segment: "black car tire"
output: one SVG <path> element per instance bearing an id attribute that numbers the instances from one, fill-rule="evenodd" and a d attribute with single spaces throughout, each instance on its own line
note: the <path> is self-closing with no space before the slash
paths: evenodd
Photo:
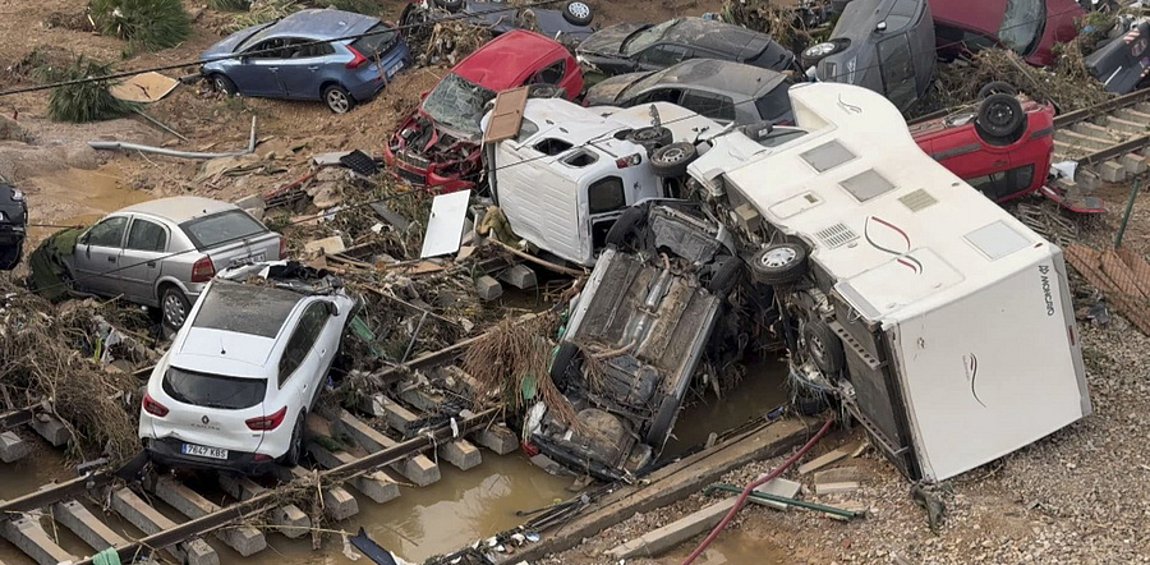
<path id="1" fill-rule="evenodd" d="M 990 95 L 981 102 L 975 122 L 976 130 L 983 139 L 993 145 L 1008 145 L 1017 140 L 1026 127 L 1026 116 L 1018 99 L 1013 96 L 999 93 Z"/>
<path id="2" fill-rule="evenodd" d="M 675 178 L 685 175 L 688 167 L 698 156 L 698 152 L 694 144 L 687 142 L 678 142 L 660 147 L 651 153 L 650 164 L 653 171 L 657 176 Z"/>
<path id="3" fill-rule="evenodd" d="M 730 293 L 733 289 L 738 281 L 741 268 L 740 261 L 733 257 L 725 256 L 716 260 L 710 280 L 706 286 L 708 291 L 717 296 L 723 297 Z"/>
<path id="4" fill-rule="evenodd" d="M 334 114 L 345 114 L 351 110 L 355 105 L 355 100 L 346 89 L 339 85 L 329 85 L 323 89 L 322 96 L 325 104 Z"/>
<path id="5" fill-rule="evenodd" d="M 214 90 L 223 94 L 228 97 L 236 96 L 238 92 L 236 86 L 232 80 L 224 74 L 217 73 L 210 76 L 211 84 Z"/>
<path id="6" fill-rule="evenodd" d="M 464 5 L 464 0 L 434 0 L 434 5 L 449 12 L 454 13 L 462 9 Z"/>
<path id="7" fill-rule="evenodd" d="M 413 31 L 411 28 L 427 23 L 429 20 L 428 11 L 421 4 L 412 2 L 406 5 L 401 14 L 400 20 L 400 25 L 404 30 Z M 404 36 L 410 35 L 409 33 Z"/>
<path id="8" fill-rule="evenodd" d="M 562 11 L 564 17 L 568 23 L 577 26 L 587 26 L 592 23 L 594 16 L 593 10 L 589 4 L 582 0 L 570 0 L 565 5 Z"/>
<path id="9" fill-rule="evenodd" d="M 297 419 L 296 425 L 294 426 L 288 450 L 282 457 L 280 461 L 284 466 L 291 467 L 297 466 L 302 458 L 303 446 L 303 433 L 306 417 L 306 412 L 301 412 Z"/>
<path id="10" fill-rule="evenodd" d="M 783 285 L 796 282 L 806 274 L 806 268 L 808 253 L 802 245 L 788 242 L 772 245 L 755 254 L 750 263 L 750 268 L 753 279 L 758 283 L 772 285 Z"/>
<path id="11" fill-rule="evenodd" d="M 1006 94 L 1013 97 L 1018 95 L 1018 89 L 1008 82 L 1002 81 L 993 81 L 984 85 L 979 91 L 977 97 L 978 100 L 983 100 L 994 94 Z"/>
<path id="12" fill-rule="evenodd" d="M 627 140 L 637 144 L 645 146 L 649 152 L 652 152 L 660 147 L 667 145 L 673 142 L 673 133 L 667 128 L 659 126 L 650 126 L 633 130 L 626 135 Z"/>
<path id="13" fill-rule="evenodd" d="M 633 206 L 626 209 L 610 228 L 605 237 L 605 241 L 608 246 L 619 248 L 627 244 L 637 231 L 640 224 L 646 216 L 646 211 L 645 207 L 639 206 Z"/>
<path id="14" fill-rule="evenodd" d="M 21 261 L 23 256 L 23 240 L 22 240 L 13 245 L 4 245 L 0 246 L 0 271 L 6 271 L 14 269 Z"/>
<path id="15" fill-rule="evenodd" d="M 836 38 L 807 47 L 802 51 L 801 56 L 802 63 L 807 66 L 811 66 L 816 64 L 823 59 L 827 57 L 838 53 L 846 49 L 850 44 L 850 40 L 846 38 Z"/>
<path id="16" fill-rule="evenodd" d="M 191 309 L 191 305 L 188 299 L 180 289 L 173 285 L 169 284 L 163 287 L 160 294 L 160 308 L 162 324 L 167 328 L 174 332 L 179 330 L 186 321 L 186 318 Z M 178 324 L 175 320 L 175 312 L 169 312 L 170 308 L 181 307 L 182 317 Z"/>
<path id="17" fill-rule="evenodd" d="M 812 318 L 803 326 L 802 335 L 804 345 L 807 353 L 819 369 L 826 375 L 837 375 L 843 368 L 845 364 L 845 354 L 841 341 L 828 325 L 818 318 Z"/>
<path id="18" fill-rule="evenodd" d="M 561 342 L 555 355 L 552 361 L 549 374 L 553 382 L 558 383 L 565 382 L 565 377 L 575 362 L 580 350 L 575 344 L 566 342 Z"/>
<path id="19" fill-rule="evenodd" d="M 528 98 L 556 98 L 564 91 L 556 86 L 548 84 L 533 84 L 528 87 Z"/>

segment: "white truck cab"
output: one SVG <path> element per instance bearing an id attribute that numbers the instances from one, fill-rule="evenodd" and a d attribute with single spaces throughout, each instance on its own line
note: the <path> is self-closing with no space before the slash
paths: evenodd
<path id="1" fill-rule="evenodd" d="M 726 146 L 724 137 L 687 169 L 723 213 L 739 221 L 761 248 L 748 263 L 757 282 L 773 287 L 784 306 L 782 323 L 788 335 L 792 376 L 804 382 L 833 391 L 892 461 L 913 480 L 941 481 L 1008 454 L 1086 416 L 1092 411 L 1062 252 L 924 153 L 914 142 L 898 109 L 879 94 L 853 85 L 817 83 L 789 89 L 797 127 L 807 132 L 748 157 Z"/>
<path id="2" fill-rule="evenodd" d="M 597 251 L 604 245 L 607 232 L 626 208 L 644 200 L 676 197 L 675 184 L 656 174 L 651 165 L 646 140 L 633 134 L 641 129 L 651 130 L 654 114 L 673 137 L 660 142 L 692 142 L 725 130 L 722 125 L 678 106 L 663 102 L 625 109 L 610 107 L 583 107 L 559 98 L 532 98 L 527 100 L 519 135 L 514 138 L 490 144 L 485 148 L 489 183 L 496 201 L 516 234 L 536 246 L 572 263 L 588 266 L 594 265 Z M 485 132 L 492 116 L 488 114 L 481 122 Z"/>

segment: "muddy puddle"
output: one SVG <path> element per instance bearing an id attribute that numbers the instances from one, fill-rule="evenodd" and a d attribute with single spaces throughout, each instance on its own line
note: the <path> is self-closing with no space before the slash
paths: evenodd
<path id="1" fill-rule="evenodd" d="M 26 184 L 30 195 L 30 223 L 63 226 L 90 225 L 108 213 L 127 206 L 153 199 L 153 194 L 127 187 L 123 173 L 114 165 L 109 164 L 94 170 L 69 169 L 29 179 Z M 32 240 L 38 241 L 61 228 L 54 227 L 33 227 L 29 229 Z"/>
<path id="2" fill-rule="evenodd" d="M 786 402 L 788 398 L 785 381 L 786 366 L 775 358 L 753 360 L 747 364 L 745 376 L 733 389 L 724 393 L 722 397 L 717 397 L 710 391 L 706 397 L 687 406 L 678 417 L 672 437 L 664 449 L 663 458 L 674 458 L 696 446 L 704 444 L 711 433 L 719 433 L 739 426 L 753 419 L 759 418 Z"/>
<path id="3" fill-rule="evenodd" d="M 516 454 L 500 457 L 485 450 L 481 466 L 464 472 L 441 461 L 442 480 L 425 488 L 403 488 L 401 497 L 382 506 L 360 497 L 360 513 L 345 523 L 329 527 L 344 528 L 353 533 L 361 524 L 375 541 L 409 561 L 418 563 L 434 555 L 453 552 L 477 540 L 521 524 L 526 518 L 515 515 L 516 511 L 538 508 L 572 496 L 564 489 L 571 484 L 571 479 L 550 476 L 528 462 L 523 456 Z M 337 539 L 328 539 L 322 551 L 312 552 L 309 540 L 288 540 L 280 536 L 269 536 L 270 550 L 242 561 L 254 565 L 291 565 L 351 563 L 341 552 L 341 545 Z"/>

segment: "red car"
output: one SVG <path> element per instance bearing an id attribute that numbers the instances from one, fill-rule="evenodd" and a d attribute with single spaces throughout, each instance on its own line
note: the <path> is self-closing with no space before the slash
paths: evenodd
<path id="1" fill-rule="evenodd" d="M 1016 52 L 1029 63 L 1038 66 L 1052 65 L 1055 58 L 1052 49 L 1055 44 L 1071 41 L 1078 33 L 1075 21 L 1086 14 L 1075 0 L 928 0 L 935 25 L 936 42 L 941 55 L 953 56 L 961 52 L 993 47 L 1007 48 Z"/>
<path id="2" fill-rule="evenodd" d="M 532 84 L 549 85 L 571 100 L 579 96 L 584 86 L 582 72 L 576 60 L 562 44 L 541 35 L 523 30 L 513 30 L 499 36 L 461 61 L 425 97 L 416 112 L 402 123 L 384 148 L 385 161 L 398 176 L 416 185 L 434 187 L 443 192 L 471 189 L 475 186 L 482 171 L 480 144 L 481 137 L 480 122 L 487 104 L 501 91 Z"/>
<path id="3" fill-rule="evenodd" d="M 965 111 L 911 125 L 910 132 L 918 144 L 925 152 L 989 198 L 1000 203 L 1037 193 L 1051 198 L 1063 206 L 1080 213 L 1099 213 L 1105 211 L 1095 202 L 1069 203 L 1057 189 L 1046 186 L 1054 145 L 1054 106 L 1002 93 L 995 93 L 984 98 L 976 111 Z"/>

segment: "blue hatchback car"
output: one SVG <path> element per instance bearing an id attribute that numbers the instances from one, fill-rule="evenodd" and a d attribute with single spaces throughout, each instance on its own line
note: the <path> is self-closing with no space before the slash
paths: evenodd
<path id="1" fill-rule="evenodd" d="M 292 14 L 276 21 L 247 28 L 231 35 L 202 53 L 202 73 L 218 91 L 231 95 L 301 100 L 322 100 L 335 114 L 347 113 L 355 104 L 369 101 L 381 91 L 396 73 L 411 63 L 410 51 L 397 30 L 377 18 L 333 9 L 307 9 Z M 349 36 L 361 37 L 321 43 L 316 42 Z"/>

